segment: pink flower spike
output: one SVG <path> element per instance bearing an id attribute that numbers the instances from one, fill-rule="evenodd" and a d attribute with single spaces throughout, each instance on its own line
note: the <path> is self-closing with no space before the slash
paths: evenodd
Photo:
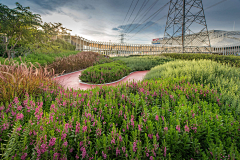
<path id="1" fill-rule="evenodd" d="M 184 127 L 186 132 L 189 132 L 189 128 L 186 124 L 185 127 Z"/>
<path id="2" fill-rule="evenodd" d="M 164 117 L 162 116 L 161 115 L 162 121 L 164 121 Z"/>
<path id="3" fill-rule="evenodd" d="M 178 125 L 177 124 L 176 128 L 180 133 L 180 126 Z"/>
<path id="4" fill-rule="evenodd" d="M 160 116 L 156 115 L 155 120 L 159 121 L 159 117 Z"/>
<path id="5" fill-rule="evenodd" d="M 164 157 L 166 157 L 166 146 L 164 149 Z"/>
<path id="6" fill-rule="evenodd" d="M 168 131 L 168 127 L 164 127 L 164 130 L 167 131 Z"/>

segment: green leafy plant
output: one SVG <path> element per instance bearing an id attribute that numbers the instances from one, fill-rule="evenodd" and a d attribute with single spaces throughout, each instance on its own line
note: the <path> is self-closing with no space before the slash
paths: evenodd
<path id="1" fill-rule="evenodd" d="M 124 65 L 116 62 L 110 62 L 112 63 L 108 63 L 97 65 L 90 67 L 83 71 L 79 77 L 79 79 L 85 82 L 100 84 L 111 82 L 118 80 L 122 78 L 130 73 L 131 69 Z"/>
<path id="2" fill-rule="evenodd" d="M 130 56 L 128 57 L 115 57 L 111 59 L 115 60 L 119 60 L 122 61 L 133 71 L 138 71 L 149 70 L 154 67 L 158 65 L 160 65 L 170 61 L 173 61 L 173 59 L 164 57 L 162 56 Z"/>
<path id="3" fill-rule="evenodd" d="M 240 58 L 239 56 L 229 55 L 225 56 L 227 55 L 208 54 L 203 54 L 187 53 L 183 54 L 175 53 L 165 53 L 161 55 L 175 59 L 188 60 L 198 60 L 203 59 L 215 61 L 224 64 L 228 64 L 232 66 L 239 67 L 240 67 Z"/>

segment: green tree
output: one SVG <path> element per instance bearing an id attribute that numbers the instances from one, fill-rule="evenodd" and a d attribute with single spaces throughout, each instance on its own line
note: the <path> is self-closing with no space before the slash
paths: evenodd
<path id="1" fill-rule="evenodd" d="M 40 35 L 42 34 L 40 30 L 38 30 L 41 26 L 42 20 L 40 15 L 38 14 L 34 14 L 30 11 L 30 7 L 24 7 L 17 2 L 16 3 L 17 8 L 11 9 L 7 7 L 7 6 L 0 3 L 0 33 L 2 37 L 7 37 L 7 40 L 2 42 L 3 47 L 4 45 L 4 51 L 5 49 L 3 56 L 7 53 L 8 58 L 11 58 L 11 51 L 15 48 L 17 44 L 21 41 L 22 44 L 25 43 L 30 40 L 34 40 L 35 42 L 35 33 L 36 35 Z"/>

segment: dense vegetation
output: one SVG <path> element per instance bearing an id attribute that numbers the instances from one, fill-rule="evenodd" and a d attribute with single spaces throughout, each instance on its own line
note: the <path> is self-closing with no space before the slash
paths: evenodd
<path id="1" fill-rule="evenodd" d="M 132 71 L 140 71 L 149 70 L 154 67 L 158 65 L 160 65 L 173 60 L 174 59 L 164 57 L 162 56 L 131 56 L 127 57 L 114 57 L 111 59 L 116 60 L 120 60 L 124 62 Z"/>
<path id="2" fill-rule="evenodd" d="M 228 64 L 232 66 L 239 67 L 240 67 L 240 58 L 239 56 L 229 55 L 225 56 L 214 54 L 203 54 L 187 53 L 183 54 L 179 53 L 165 53 L 160 55 L 165 56 L 170 58 L 186 60 L 198 60 L 203 59 L 215 61 L 224 64 Z"/>
<path id="3" fill-rule="evenodd" d="M 212 88 L 218 91 L 218 93 L 221 93 L 219 99 L 221 99 L 223 104 L 230 105 L 235 108 L 236 114 L 240 112 L 240 103 L 239 99 L 240 91 L 240 74 L 239 76 L 240 69 L 238 68 L 232 67 L 228 65 L 223 65 L 219 63 L 208 60 L 201 60 L 197 61 L 193 60 L 194 61 L 180 61 L 170 62 L 166 64 L 154 68 L 149 72 L 148 72 L 144 79 L 154 79 L 163 78 L 174 77 L 174 78 L 183 76 L 188 78 L 188 79 L 191 84 L 195 83 L 204 85 L 204 86 L 208 85 Z"/>
<path id="4" fill-rule="evenodd" d="M 66 39 L 70 39 L 70 34 L 68 33 L 69 29 L 63 27 L 61 23 L 43 23 L 40 15 L 34 14 L 30 11 L 30 7 L 24 7 L 17 2 L 16 7 L 12 9 L 5 5 L 0 3 L 0 56 L 6 58 L 6 57 L 10 59 L 15 57 L 27 55 L 33 53 L 37 54 L 38 53 L 58 53 L 64 50 L 75 50 L 75 46 L 68 43 L 63 40 L 59 39 L 55 41 L 53 38 L 57 36 Z"/>
<path id="5" fill-rule="evenodd" d="M 61 88 L 53 89 L 46 88 L 41 97 L 35 100 L 26 94 L 24 100 L 20 102 L 17 97 L 9 104 L 1 105 L 1 118 L 4 120 L 0 122 L 2 127 L 1 139 L 4 139 L 4 158 L 8 160 L 11 156 L 18 158 L 26 159 L 30 158 L 37 159 L 133 159 L 221 159 L 227 158 L 234 159 L 240 158 L 239 151 L 240 138 L 239 131 L 239 122 L 234 114 L 234 107 L 225 104 L 219 99 L 220 95 L 217 91 L 212 89 L 208 86 L 203 86 L 199 84 L 191 84 L 186 78 L 167 78 L 156 81 L 152 80 L 135 83 L 131 83 L 116 87 L 106 87 L 98 88 L 88 91 L 81 91 L 65 90 Z M 19 151 L 17 148 L 23 148 Z"/>
<path id="6" fill-rule="evenodd" d="M 79 77 L 80 80 L 84 82 L 99 84 L 102 84 L 111 82 L 116 81 L 126 76 L 130 73 L 131 69 L 126 66 L 127 65 L 122 64 L 122 62 L 117 62 L 118 61 L 114 62 L 108 63 L 96 65 L 88 68 L 82 72 L 82 73 Z"/>

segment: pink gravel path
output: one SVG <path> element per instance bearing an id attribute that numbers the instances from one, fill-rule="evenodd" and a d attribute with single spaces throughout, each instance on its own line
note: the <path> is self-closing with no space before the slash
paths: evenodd
<path id="1" fill-rule="evenodd" d="M 73 73 L 68 74 L 58 77 L 55 78 L 65 89 L 70 88 L 68 89 L 72 88 L 76 90 L 78 89 L 85 90 L 97 87 L 98 86 L 103 86 L 101 85 L 95 85 L 87 84 L 83 84 L 79 82 L 79 75 L 80 75 L 82 71 L 78 71 Z M 119 84 L 120 83 L 129 81 L 130 82 L 134 80 L 135 81 L 139 81 L 143 80 L 144 77 L 148 71 L 137 71 L 132 73 L 123 79 L 121 81 L 109 84 L 105 84 L 105 85 L 110 86 L 115 86 Z"/>

